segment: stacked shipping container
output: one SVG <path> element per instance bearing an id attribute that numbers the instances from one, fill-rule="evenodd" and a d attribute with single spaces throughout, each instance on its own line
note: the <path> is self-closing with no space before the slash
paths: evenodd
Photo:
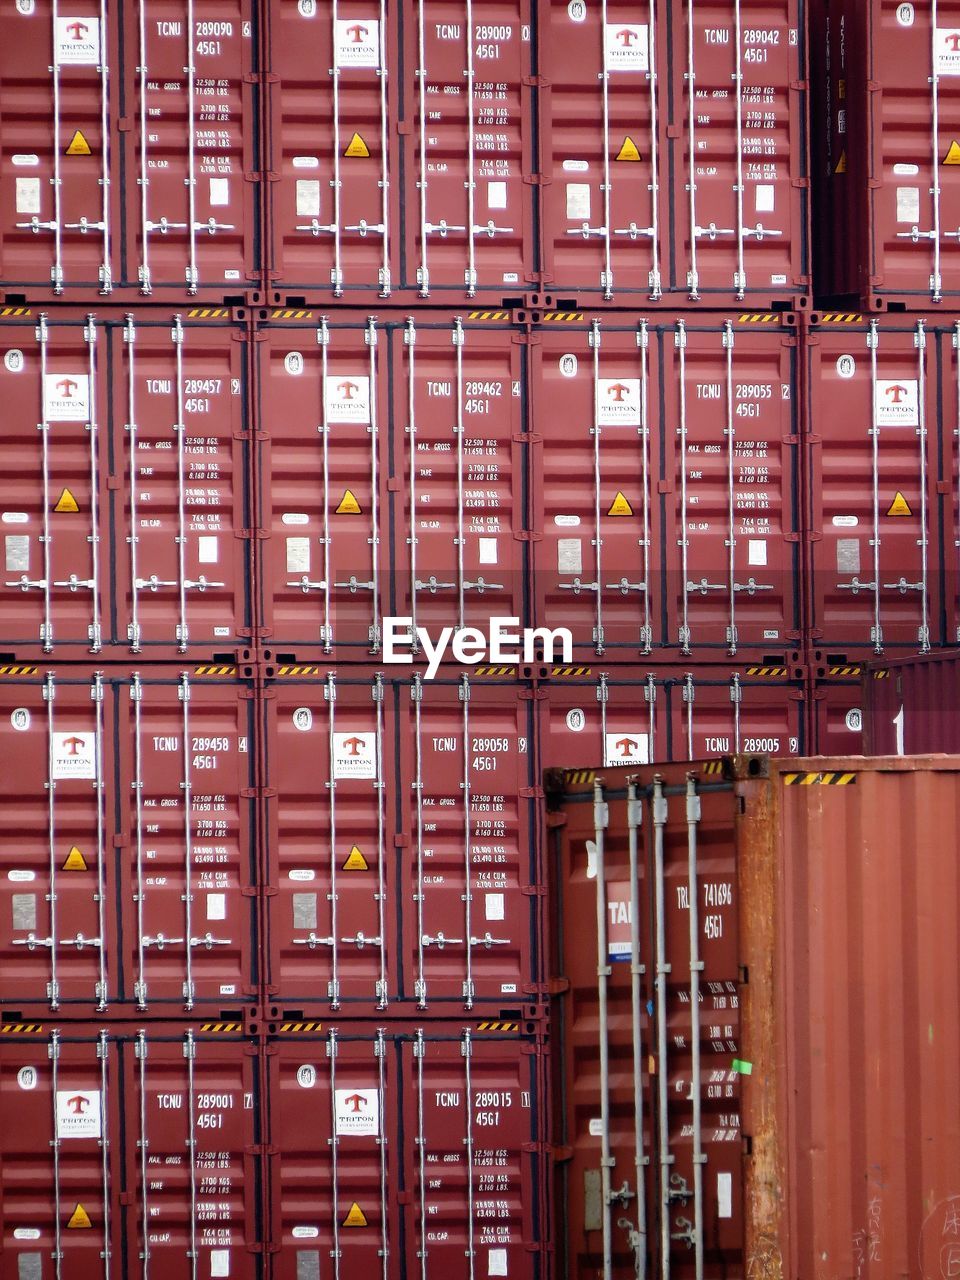
<path id="1" fill-rule="evenodd" d="M 383 1275 L 540 1277 L 551 1272 L 545 768 L 858 747 L 860 666 L 872 655 L 918 653 L 958 639 L 958 353 L 951 319 L 811 311 L 805 11 L 795 0 L 715 6 L 335 0 L 140 0 L 63 15 L 54 0 L 21 0 L 0 19 L 0 378 L 9 460 L 0 482 L 5 573 L 0 583 L 0 727 L 10 779 L 3 820 L 9 851 L 0 929 L 0 1098 L 4 1098 L 0 1279 L 45 1280 L 139 1256 L 193 1276 L 277 1275 L 316 1280 L 365 1264 Z M 408 666 L 388 661 L 391 633 L 486 627 L 493 616 L 572 633 L 571 654 L 550 653 L 543 630 L 523 659 L 426 667 L 422 637 Z"/>

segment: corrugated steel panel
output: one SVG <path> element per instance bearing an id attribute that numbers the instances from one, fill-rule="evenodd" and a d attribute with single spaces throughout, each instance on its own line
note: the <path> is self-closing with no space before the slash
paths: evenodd
<path id="1" fill-rule="evenodd" d="M 960 655 L 954 651 L 891 663 L 877 662 L 864 668 L 862 690 L 866 752 L 873 754 L 910 754 L 934 752 L 960 753 L 960 718 L 957 714 L 960 697 Z"/>
<path id="2" fill-rule="evenodd" d="M 54 0 L 41 0 L 16 6 L 4 15 L 0 45 L 0 81 L 5 121 L 0 182 L 1 273 L 5 288 L 37 301 L 50 299 L 101 303 L 105 297 L 178 301 L 200 297 L 243 302 L 246 291 L 260 284 L 258 41 L 256 6 L 249 0 L 190 3 L 168 0 L 148 11 L 134 3 L 110 6 L 88 2 L 64 16 Z"/>
<path id="3" fill-rule="evenodd" d="M 463 1280 L 478 1274 L 536 1280 L 548 1267 L 539 1215 L 545 1180 L 543 1139 L 546 1121 L 540 1086 L 542 1049 L 526 1024 L 506 1019 L 498 1025 L 435 1020 L 422 1024 L 341 1023 L 302 1032 L 291 1026 L 267 1044 L 270 1143 L 273 1148 L 270 1213 L 274 1275 L 289 1280 L 326 1276 L 332 1252 L 344 1274 L 356 1274 L 359 1268 L 384 1277 L 430 1273 Z"/>
<path id="4" fill-rule="evenodd" d="M 943 969 L 944 948 L 956 944 L 957 760 L 940 758 L 771 760 L 746 756 L 719 764 L 604 771 L 598 791 L 573 773 L 548 780 L 556 822 L 555 972 L 570 985 L 556 1007 L 555 1066 L 568 1082 L 557 1102 L 557 1243 L 569 1276 L 635 1276 L 638 1270 L 813 1275 L 827 1258 L 837 1275 L 925 1275 L 937 1272 L 952 1241 L 957 1113 L 947 1084 L 956 1054 L 956 975 Z"/>
<path id="5" fill-rule="evenodd" d="M 373 1016 L 377 1010 L 429 1010 L 435 1015 L 533 998 L 540 977 L 539 860 L 536 840 L 534 706 L 527 683 L 446 673 L 431 681 L 403 675 L 279 665 L 266 693 L 262 733 L 266 808 L 267 991 L 284 1009 L 295 1007 L 313 1017 L 339 1010 L 357 1016 Z"/>
<path id="6" fill-rule="evenodd" d="M 78 665 L 50 669 L 0 666 L 0 738 L 7 777 L 6 801 L 0 815 L 10 857 L 0 890 L 0 1000 L 4 1007 L 69 1017 L 168 1016 L 230 1002 L 251 1004 L 259 990 L 254 831 L 253 701 L 251 685 L 205 665 L 181 671 L 172 666 L 100 671 Z"/>

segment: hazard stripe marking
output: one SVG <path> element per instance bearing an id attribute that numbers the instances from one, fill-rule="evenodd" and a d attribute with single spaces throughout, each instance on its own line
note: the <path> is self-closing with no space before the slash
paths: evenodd
<path id="1" fill-rule="evenodd" d="M 570 785 L 591 784 L 595 779 L 596 775 L 594 770 L 568 770 L 563 772 L 563 779 L 565 784 Z"/>
<path id="2" fill-rule="evenodd" d="M 825 786 L 830 785 L 843 786 L 855 784 L 857 777 L 856 773 L 826 772 L 809 772 L 805 773 L 789 773 L 784 775 L 784 785 L 789 786 Z"/>
<path id="3" fill-rule="evenodd" d="M 319 1022 L 288 1022 L 281 1024 L 280 1031 L 284 1033 L 311 1032 L 318 1032 L 322 1030 L 322 1024 Z"/>
<path id="4" fill-rule="evenodd" d="M 703 768 L 704 775 L 717 775 L 723 772 L 723 760 L 714 760 L 706 762 Z"/>
<path id="5" fill-rule="evenodd" d="M 39 669 L 37 666 L 15 665 L 4 665 L 0 667 L 0 676 L 20 676 L 37 675 Z"/>
<path id="6" fill-rule="evenodd" d="M 314 315 L 314 311 L 308 310 L 284 308 L 274 309 L 271 315 L 271 319 L 312 319 Z"/>
<path id="7" fill-rule="evenodd" d="M 741 314 L 738 318 L 738 323 L 743 324 L 766 324 L 779 322 L 780 318 L 780 313 L 775 312 L 773 313 L 753 313 Z"/>
<path id="8" fill-rule="evenodd" d="M 0 1034 L 40 1034 L 43 1030 L 43 1025 L 38 1023 L 12 1023 L 0 1025 Z"/>
<path id="9" fill-rule="evenodd" d="M 829 323 L 854 324 L 862 322 L 863 318 L 862 314 L 856 313 L 831 313 L 822 313 L 820 319 L 820 323 Z"/>
<path id="10" fill-rule="evenodd" d="M 520 1030 L 520 1022 L 489 1021 L 477 1023 L 477 1030 L 481 1032 L 515 1032 Z"/>
<path id="11" fill-rule="evenodd" d="M 234 665 L 203 665 L 196 668 L 194 674 L 197 676 L 235 676 L 238 668 Z"/>
<path id="12" fill-rule="evenodd" d="M 188 319 L 198 319 L 229 318 L 231 311 L 227 308 L 193 308 L 187 312 Z"/>
<path id="13" fill-rule="evenodd" d="M 468 320 L 479 321 L 485 320 L 488 321 L 493 320 L 494 321 L 507 320 L 511 317 L 509 311 L 503 310 L 497 311 L 476 311 L 468 313 Z"/>
<path id="14" fill-rule="evenodd" d="M 0 316 L 5 317 L 21 317 L 30 316 L 32 313 L 31 308 L 25 307 L 4 306 L 0 311 Z"/>
<path id="15" fill-rule="evenodd" d="M 318 666 L 282 666 L 277 669 L 277 676 L 290 676 L 319 675 L 325 673 L 325 669 Z"/>
<path id="16" fill-rule="evenodd" d="M 746 669 L 747 676 L 762 677 L 778 677 L 787 675 L 787 668 L 783 666 L 753 666 Z"/>
<path id="17" fill-rule="evenodd" d="M 583 319 L 584 312 L 545 312 L 543 318 L 544 322 L 560 322 L 567 323 L 579 321 Z"/>
<path id="18" fill-rule="evenodd" d="M 550 677 L 589 676 L 592 674 L 592 668 L 585 666 L 553 666 L 550 671 Z"/>
<path id="19" fill-rule="evenodd" d="M 240 1032 L 243 1028 L 241 1022 L 208 1022 L 201 1025 L 201 1031 L 208 1033 L 221 1033 Z"/>
<path id="20" fill-rule="evenodd" d="M 828 669 L 828 674 L 833 677 L 839 676 L 841 677 L 845 676 L 852 677 L 861 675 L 861 667 L 858 665 L 841 665 L 839 666 L 833 666 Z"/>

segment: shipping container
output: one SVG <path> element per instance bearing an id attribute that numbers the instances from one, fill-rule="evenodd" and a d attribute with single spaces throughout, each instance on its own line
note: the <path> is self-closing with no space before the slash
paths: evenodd
<path id="1" fill-rule="evenodd" d="M 691 667 L 619 667 L 615 668 L 561 667 L 538 688 L 539 750 L 545 767 L 574 768 L 587 763 L 595 767 L 699 759 L 708 756 L 756 750 L 773 750 L 784 756 L 807 751 L 805 689 L 802 670 L 785 666 L 761 665 L 734 668 L 716 665 Z"/>
<path id="2" fill-rule="evenodd" d="M 809 717 L 808 732 L 809 752 L 824 755 L 861 755 L 876 754 L 868 749 L 864 729 L 864 703 L 862 682 L 865 666 L 857 663 L 844 663 L 823 662 L 814 666 L 810 673 L 807 697 Z"/>
<path id="3" fill-rule="evenodd" d="M 956 650 L 919 658 L 870 663 L 863 670 L 862 696 L 865 748 L 868 754 L 960 753 L 960 656 Z"/>
<path id="4" fill-rule="evenodd" d="M 498 306 L 507 295 L 519 301 L 540 279 L 536 211 L 536 127 L 530 0 L 483 0 L 427 6 L 421 0 L 321 6 L 310 0 L 295 5 L 269 0 L 264 6 L 268 65 L 267 148 L 271 301 L 285 305 L 288 290 L 320 301 L 390 299 L 410 305 L 427 300 L 453 306 L 474 300 Z"/>
<path id="5" fill-rule="evenodd" d="M 59 1275 L 87 1277 L 154 1271 L 180 1280 L 211 1276 L 255 1280 L 264 1274 L 261 1074 L 256 1042 L 245 1041 L 225 1023 L 187 1025 L 155 1022 L 100 1028 L 95 1023 L 38 1025 L 5 1022 L 0 1040 L 0 1192 L 3 1202 L 4 1241 L 0 1271 L 5 1280 L 52 1280 Z"/>
<path id="6" fill-rule="evenodd" d="M 0 582 L 0 651 L 15 659 L 82 660 L 90 653 L 109 658 L 171 658 L 232 653 L 251 636 L 247 412 L 247 341 L 243 322 L 199 319 L 200 312 L 84 313 L 72 311 L 0 319 L 0 340 L 4 347 L 0 377 L 8 464 L 0 477 L 5 573 Z"/>
<path id="7" fill-rule="evenodd" d="M 840 664 L 873 653 L 910 654 L 957 642 L 960 617 L 958 558 L 960 541 L 960 477 L 956 426 L 960 420 L 960 326 L 935 319 L 896 317 L 863 320 L 857 313 L 821 312 L 805 335 L 805 523 L 807 539 L 808 642 L 820 651 L 816 659 Z"/>
<path id="8" fill-rule="evenodd" d="M 547 1118 L 541 1079 L 544 1066 L 539 1026 L 509 1018 L 465 1025 L 447 1020 L 385 1025 L 360 1021 L 327 1025 L 294 1022 L 277 1026 L 282 1033 L 266 1044 L 269 1113 L 271 1272 L 279 1280 L 317 1280 L 332 1273 L 327 1258 L 335 1257 L 341 1274 L 389 1277 L 435 1275 L 463 1280 L 482 1275 L 538 1280 L 548 1274 L 547 1242 L 539 1219 L 546 1190 L 544 1141 Z"/>
<path id="9" fill-rule="evenodd" d="M 814 177 L 823 194 L 818 202 L 818 242 L 823 248 L 816 267 L 818 294 L 834 302 L 847 298 L 871 311 L 960 305 L 958 224 L 960 220 L 960 129 L 960 108 L 954 86 L 960 71 L 960 9 L 949 0 L 930 5 L 901 4 L 894 0 L 816 0 L 812 6 L 812 58 L 817 67 L 813 131 Z"/>
<path id="10" fill-rule="evenodd" d="M 179 670 L 173 666 L 99 670 L 79 664 L 52 669 L 6 664 L 0 666 L 0 744 L 8 778 L 0 818 L 8 860 L 0 891 L 0 1005 L 26 1014 L 83 1018 L 181 1015 L 227 1001 L 250 1005 L 259 996 L 258 932 L 252 686 L 221 666 Z"/>
<path id="11" fill-rule="evenodd" d="M 621 307 L 665 301 L 672 306 L 804 307 L 810 294 L 805 7 L 796 0 L 765 0 L 742 9 L 740 4 L 638 6 L 611 0 L 601 6 L 575 3 L 542 6 L 538 30 L 540 153 L 545 286 L 593 306 L 605 301 Z"/>
<path id="12" fill-rule="evenodd" d="M 87 3 L 63 16 L 55 0 L 26 0 L 5 12 L 0 29 L 0 81 L 5 125 L 0 160 L 0 268 L 6 299 L 61 300 L 99 305 L 105 297 L 129 302 L 200 298 L 240 302 L 257 297 L 261 282 L 259 81 L 257 9 L 251 0 L 163 0 L 162 5 Z"/>
<path id="13" fill-rule="evenodd" d="M 957 1106 L 950 1083 L 958 1050 L 956 968 L 942 961 L 957 948 L 958 764 L 956 758 L 775 760 L 746 756 L 692 765 L 547 776 L 556 839 L 551 864 L 557 997 L 552 1044 L 557 1091 L 552 1147 L 555 1153 L 554 1238 L 559 1276 L 628 1278 L 639 1274 L 804 1276 L 926 1276 L 942 1274 L 955 1248 Z"/>
<path id="14" fill-rule="evenodd" d="M 540 981 L 540 887 L 534 705 L 531 687 L 521 680 L 483 678 L 484 669 L 445 671 L 432 680 L 415 675 L 279 664 L 265 687 L 261 731 L 265 816 L 266 993 L 284 1009 L 363 1016 L 429 1009 L 436 1015 L 535 999 Z"/>
<path id="15" fill-rule="evenodd" d="M 526 413 L 527 349 L 520 332 L 505 323 L 479 324 L 441 313 L 371 317 L 343 312 L 330 319 L 301 308 L 298 320 L 261 325 L 257 337 L 257 521 L 260 527 L 260 634 L 293 660 L 334 654 L 338 660 L 368 661 L 382 652 L 384 617 L 406 618 L 395 629 L 399 638 L 422 626 L 434 637 L 443 626 L 485 625 L 492 612 L 524 622 L 528 616 L 527 525 L 529 473 Z"/>

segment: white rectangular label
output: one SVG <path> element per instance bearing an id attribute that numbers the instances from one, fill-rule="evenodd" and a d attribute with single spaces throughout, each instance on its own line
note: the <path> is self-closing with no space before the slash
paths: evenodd
<path id="1" fill-rule="evenodd" d="M 206 896 L 206 914 L 208 920 L 226 920 L 226 895 L 222 893 L 208 893 Z"/>
<path id="2" fill-rule="evenodd" d="M 334 732 L 334 778 L 376 779 L 376 737 L 374 732 L 358 731 Z"/>
<path id="3" fill-rule="evenodd" d="M 775 186 L 771 184 L 759 184 L 756 186 L 755 199 L 755 207 L 757 212 L 770 212 L 774 211 L 775 205 Z"/>
<path id="4" fill-rule="evenodd" d="M 914 379 L 877 379 L 875 394 L 875 421 L 878 426 L 919 426 L 918 393 L 918 381 Z"/>
<path id="5" fill-rule="evenodd" d="M 230 1254 L 228 1249 L 212 1249 L 210 1253 L 210 1273 L 211 1277 L 225 1277 L 230 1275 Z"/>
<path id="6" fill-rule="evenodd" d="M 751 566 L 767 566 L 767 542 L 762 539 L 750 539 L 748 542 L 748 564 Z"/>
<path id="7" fill-rule="evenodd" d="M 936 71 L 939 75 L 954 76 L 960 75 L 960 28 L 948 28 L 937 26 L 935 34 L 935 61 Z"/>
<path id="8" fill-rule="evenodd" d="M 236 994 L 236 984 L 221 984 L 219 988 L 219 994 L 222 996 L 232 996 Z"/>
<path id="9" fill-rule="evenodd" d="M 591 197 L 591 190 L 589 184 L 577 183 L 566 183 L 566 215 L 568 219 L 582 221 L 589 221 L 590 217 Z"/>
<path id="10" fill-rule="evenodd" d="M 370 424 L 370 398 L 369 377 L 358 374 L 327 375 L 325 382 L 325 406 L 328 423 L 345 423 Z"/>
<path id="11" fill-rule="evenodd" d="M 209 203 L 213 207 L 229 206 L 229 179 L 221 177 L 216 177 L 209 180 Z"/>
<path id="12" fill-rule="evenodd" d="M 89 378 L 87 374 L 70 372 L 50 373 L 44 375 L 44 391 L 45 417 L 48 422 L 67 421 L 88 421 L 90 410 L 89 387 Z"/>
<path id="13" fill-rule="evenodd" d="M 57 1137 L 61 1139 L 77 1139 L 92 1138 L 97 1139 L 101 1137 L 101 1100 L 99 1091 L 73 1088 L 56 1091 L 56 1121 Z"/>
<path id="14" fill-rule="evenodd" d="M 590 1136 L 597 1137 L 601 1137 L 603 1134 L 603 1124 L 601 1118 L 590 1118 L 588 1127 Z"/>
<path id="15" fill-rule="evenodd" d="M 198 562 L 201 564 L 216 564 L 218 561 L 218 535 L 207 534 L 198 536 Z"/>
<path id="16" fill-rule="evenodd" d="M 306 537 L 286 537 L 286 562 L 287 572 L 304 574 L 310 572 L 310 539 Z"/>
<path id="17" fill-rule="evenodd" d="M 918 187 L 899 186 L 896 190 L 897 222 L 914 225 L 919 223 L 920 211 L 920 191 Z"/>
<path id="18" fill-rule="evenodd" d="M 606 71 L 634 71 L 645 72 L 649 70 L 649 49 L 648 28 L 646 24 L 635 24 L 615 21 L 604 23 L 604 62 Z"/>
<path id="19" fill-rule="evenodd" d="M 911 163 L 897 163 L 893 165 L 893 173 L 898 176 L 919 176 L 919 165 Z"/>
<path id="20" fill-rule="evenodd" d="M 28 215 L 39 215 L 41 211 L 41 192 L 40 179 L 36 177 L 22 177 L 18 176 L 15 181 L 15 187 L 16 209 L 17 213 Z"/>
<path id="21" fill-rule="evenodd" d="M 507 208 L 507 183 L 504 181 L 490 181 L 487 185 L 487 199 L 488 209 L 495 210 L 502 210 Z"/>
<path id="22" fill-rule="evenodd" d="M 838 515 L 832 518 L 832 524 L 836 527 L 858 527 L 858 516 Z"/>
<path id="23" fill-rule="evenodd" d="M 732 1201 L 732 1174 L 728 1172 L 717 1172 L 717 1208 L 718 1218 L 731 1218 L 733 1214 Z"/>
<path id="24" fill-rule="evenodd" d="M 861 566 L 859 540 L 854 538 L 840 538 L 837 542 L 837 571 L 841 573 L 859 573 Z"/>
<path id="25" fill-rule="evenodd" d="M 27 572 L 29 568 L 29 555 L 30 539 L 28 535 L 5 535 L 5 553 L 6 571 L 11 572 Z"/>
<path id="26" fill-rule="evenodd" d="M 286 512 L 281 515 L 281 520 L 284 525 L 291 526 L 300 526 L 309 524 L 309 517 L 306 513 L 292 512 Z"/>
<path id="27" fill-rule="evenodd" d="M 582 541 L 577 538 L 560 538 L 558 542 L 558 571 L 562 573 L 582 573 Z"/>
<path id="28" fill-rule="evenodd" d="M 296 212 L 298 217 L 319 217 L 321 208 L 321 185 L 319 180 L 311 179 L 296 179 Z"/>
<path id="29" fill-rule="evenodd" d="M 596 398 L 596 417 L 599 425 L 618 425 L 637 426 L 641 425 L 641 384 L 639 378 L 600 378 L 597 383 Z"/>
<path id="30" fill-rule="evenodd" d="M 52 773 L 53 779 L 96 779 L 96 738 L 94 732 L 69 730 L 65 732 L 53 732 L 50 746 Z"/>
<path id="31" fill-rule="evenodd" d="M 320 165 L 319 158 L 314 156 L 296 156 L 292 158 L 292 166 L 297 169 L 318 169 Z"/>
<path id="32" fill-rule="evenodd" d="M 488 1276 L 504 1277 L 508 1275 L 508 1252 L 506 1248 L 490 1248 L 488 1251 L 488 1267 L 487 1272 Z"/>
<path id="33" fill-rule="evenodd" d="M 554 517 L 554 524 L 560 527 L 578 527 L 581 522 L 580 517 L 576 515 L 563 514 L 559 514 Z"/>
<path id="34" fill-rule="evenodd" d="M 80 16 L 57 17 L 55 31 L 55 60 L 57 65 L 98 65 L 100 58 L 100 23 L 97 17 L 84 15 Z"/>
<path id="35" fill-rule="evenodd" d="M 566 172 L 587 172 L 589 169 L 589 161 L 578 159 L 567 159 L 562 162 L 562 169 Z"/>
<path id="36" fill-rule="evenodd" d="M 351 1088 L 336 1088 L 335 1095 L 336 1134 L 363 1135 L 379 1136 L 379 1120 L 380 1107 L 378 1090 L 374 1088 Z"/>
<path id="37" fill-rule="evenodd" d="M 639 764 L 649 763 L 647 733 L 642 731 L 621 730 L 605 733 L 604 754 L 604 766 Z"/>
<path id="38" fill-rule="evenodd" d="M 496 565 L 498 562 L 498 556 L 497 539 L 490 537 L 480 537 L 478 541 L 479 563 L 485 565 Z"/>
<path id="39" fill-rule="evenodd" d="M 17 167 L 37 167 L 39 164 L 39 158 L 36 154 L 15 153 L 11 158 L 12 164 Z"/>
<path id="40" fill-rule="evenodd" d="M 20 512 L 9 511 L 1 513 L 0 520 L 5 524 L 24 524 L 29 523 L 29 514 L 25 512 Z"/>
<path id="41" fill-rule="evenodd" d="M 336 20 L 336 59 L 338 67 L 350 67 L 379 68 L 379 19 L 370 19 L 349 18 L 345 20 Z"/>
<path id="42" fill-rule="evenodd" d="M 500 921 L 504 920 L 505 905 L 505 895 L 502 893 L 487 893 L 485 896 L 485 916 L 488 921 Z"/>

